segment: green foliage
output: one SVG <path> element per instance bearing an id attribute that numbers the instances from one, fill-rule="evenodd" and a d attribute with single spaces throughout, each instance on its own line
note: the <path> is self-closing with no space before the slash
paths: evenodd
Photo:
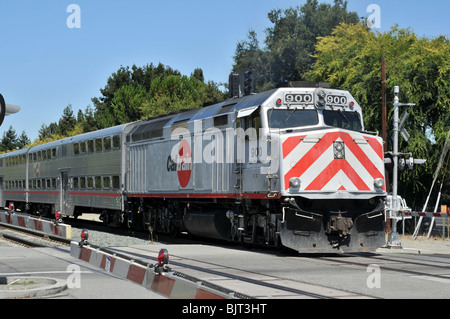
<path id="1" fill-rule="evenodd" d="M 26 145 L 30 143 L 30 141 L 28 137 L 25 132 L 24 130 L 18 138 L 16 132 L 12 126 L 10 126 L 8 130 L 4 133 L 2 138 L 0 142 L 0 153 L 3 153 L 23 148 Z"/>
<path id="2" fill-rule="evenodd" d="M 311 67 L 315 60 L 314 53 L 318 37 L 330 35 L 333 29 L 342 22 L 357 23 L 359 19 L 356 13 L 347 11 L 347 2 L 342 0 L 335 0 L 334 5 L 326 4 L 319 4 L 317 0 L 309 0 L 303 6 L 284 10 L 277 9 L 268 13 L 268 17 L 273 26 L 266 30 L 265 49 L 260 49 L 256 32 L 250 31 L 248 35 L 248 40 L 240 41 L 235 51 L 233 71 L 237 72 L 246 68 L 254 69 L 256 76 L 255 81 L 257 92 L 272 88 L 281 83 L 304 80 L 305 74 Z"/>
<path id="3" fill-rule="evenodd" d="M 101 90 L 103 97 L 91 99 L 95 106 L 95 117 L 98 129 L 151 117 L 177 112 L 183 109 L 197 108 L 206 103 L 220 102 L 225 98 L 226 94 L 220 91 L 214 82 L 204 83 L 203 71 L 197 68 L 190 77 L 181 75 L 178 71 L 160 64 L 156 68 L 151 64 L 143 67 L 121 68 L 109 78 L 106 87 Z"/>
<path id="4" fill-rule="evenodd" d="M 415 158 L 427 158 L 427 163 L 411 172 L 402 173 L 399 193 L 408 199 L 408 205 L 420 206 L 427 194 L 447 133 L 450 129 L 450 41 L 443 36 L 435 38 L 418 37 L 411 29 L 401 29 L 396 26 L 386 33 L 373 33 L 361 24 L 340 24 L 328 37 L 322 37 L 316 46 L 316 62 L 306 75 L 309 80 L 330 82 L 332 87 L 348 90 L 362 106 L 366 130 L 381 131 L 381 59 L 386 59 L 388 115 L 388 137 L 392 136 L 393 122 L 393 86 L 400 85 L 400 101 L 404 103 L 416 103 L 415 107 L 401 107 L 401 112 L 407 111 L 409 116 L 405 127 L 412 136 L 408 144 L 400 138 L 399 151 L 404 152 L 411 152 Z M 392 150 L 390 137 L 386 150 Z M 450 190 L 450 184 L 447 180 L 445 189 Z"/>

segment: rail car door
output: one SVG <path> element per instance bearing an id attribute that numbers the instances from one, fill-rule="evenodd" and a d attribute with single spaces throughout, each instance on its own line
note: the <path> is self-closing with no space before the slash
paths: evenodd
<path id="1" fill-rule="evenodd" d="M 3 177 L 0 177 L 0 205 L 4 205 L 3 202 Z"/>
<path id="2" fill-rule="evenodd" d="M 61 180 L 60 187 L 60 208 L 62 211 L 63 215 L 70 216 L 74 215 L 73 214 L 73 206 L 69 198 L 69 187 L 70 183 L 69 176 L 69 172 L 67 171 L 61 171 L 60 182 Z"/>
<path id="3" fill-rule="evenodd" d="M 267 183 L 266 176 L 261 173 L 262 164 L 260 160 L 261 150 L 259 143 L 259 130 L 261 127 L 260 107 L 257 107 L 252 108 L 240 111 L 238 115 L 238 126 L 243 130 L 239 130 L 237 136 L 237 145 L 238 149 L 236 155 L 237 169 L 234 171 L 241 176 L 237 179 L 237 185 L 235 186 L 240 192 L 247 193 L 247 192 L 254 193 L 263 192 L 267 190 Z"/>

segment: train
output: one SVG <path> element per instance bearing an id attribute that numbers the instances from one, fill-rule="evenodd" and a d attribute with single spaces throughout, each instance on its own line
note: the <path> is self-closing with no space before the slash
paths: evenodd
<path id="1" fill-rule="evenodd" d="M 383 140 L 375 133 L 365 131 L 361 107 L 348 91 L 335 89 L 325 85 L 301 85 L 275 88 L 261 93 L 231 98 L 216 104 L 172 114 L 125 124 L 7 153 L 0 156 L 0 206 L 7 207 L 11 203 L 20 211 L 42 215 L 54 215 L 57 210 L 67 217 L 77 217 L 85 213 L 95 213 L 106 224 L 174 235 L 184 231 L 195 236 L 224 240 L 250 246 L 257 245 L 287 248 L 304 253 L 369 252 L 385 244 L 385 202 L 386 196 Z"/>

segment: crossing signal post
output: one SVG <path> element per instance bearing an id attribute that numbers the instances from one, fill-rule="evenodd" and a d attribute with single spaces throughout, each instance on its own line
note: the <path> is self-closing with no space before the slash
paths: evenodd
<path id="1" fill-rule="evenodd" d="M 405 112 L 400 121 L 399 114 L 399 106 L 413 106 L 416 104 L 410 103 L 399 103 L 399 86 L 394 86 L 394 123 L 393 146 L 393 152 L 386 156 L 385 161 L 386 166 L 388 161 L 392 161 L 392 173 L 393 177 L 392 184 L 392 199 L 393 197 L 392 205 L 389 209 L 390 213 L 390 217 L 392 220 L 392 231 L 389 233 L 388 238 L 387 246 L 393 248 L 400 248 L 401 244 L 399 240 L 397 229 L 397 223 L 399 219 L 400 204 L 398 200 L 398 173 L 407 167 L 411 169 L 414 167 L 414 164 L 422 164 L 427 160 L 418 160 L 413 158 L 411 153 L 408 159 L 405 155 L 398 152 L 398 143 L 399 131 L 406 141 L 409 139 L 409 135 L 404 126 L 408 114 Z"/>

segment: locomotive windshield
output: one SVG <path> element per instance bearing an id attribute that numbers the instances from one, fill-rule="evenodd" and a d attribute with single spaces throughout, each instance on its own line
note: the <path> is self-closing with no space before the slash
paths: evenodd
<path id="1" fill-rule="evenodd" d="M 357 131 L 362 131 L 361 119 L 359 113 L 357 112 L 343 111 L 339 109 L 338 111 L 324 110 L 323 113 L 324 121 L 325 125 L 346 129 Z"/>
<path id="2" fill-rule="evenodd" d="M 318 114 L 316 110 L 306 110 L 300 109 L 294 108 L 296 109 L 272 109 L 268 111 L 269 127 L 274 128 L 281 128 L 279 129 L 287 128 L 307 126 L 316 125 L 319 123 Z"/>

